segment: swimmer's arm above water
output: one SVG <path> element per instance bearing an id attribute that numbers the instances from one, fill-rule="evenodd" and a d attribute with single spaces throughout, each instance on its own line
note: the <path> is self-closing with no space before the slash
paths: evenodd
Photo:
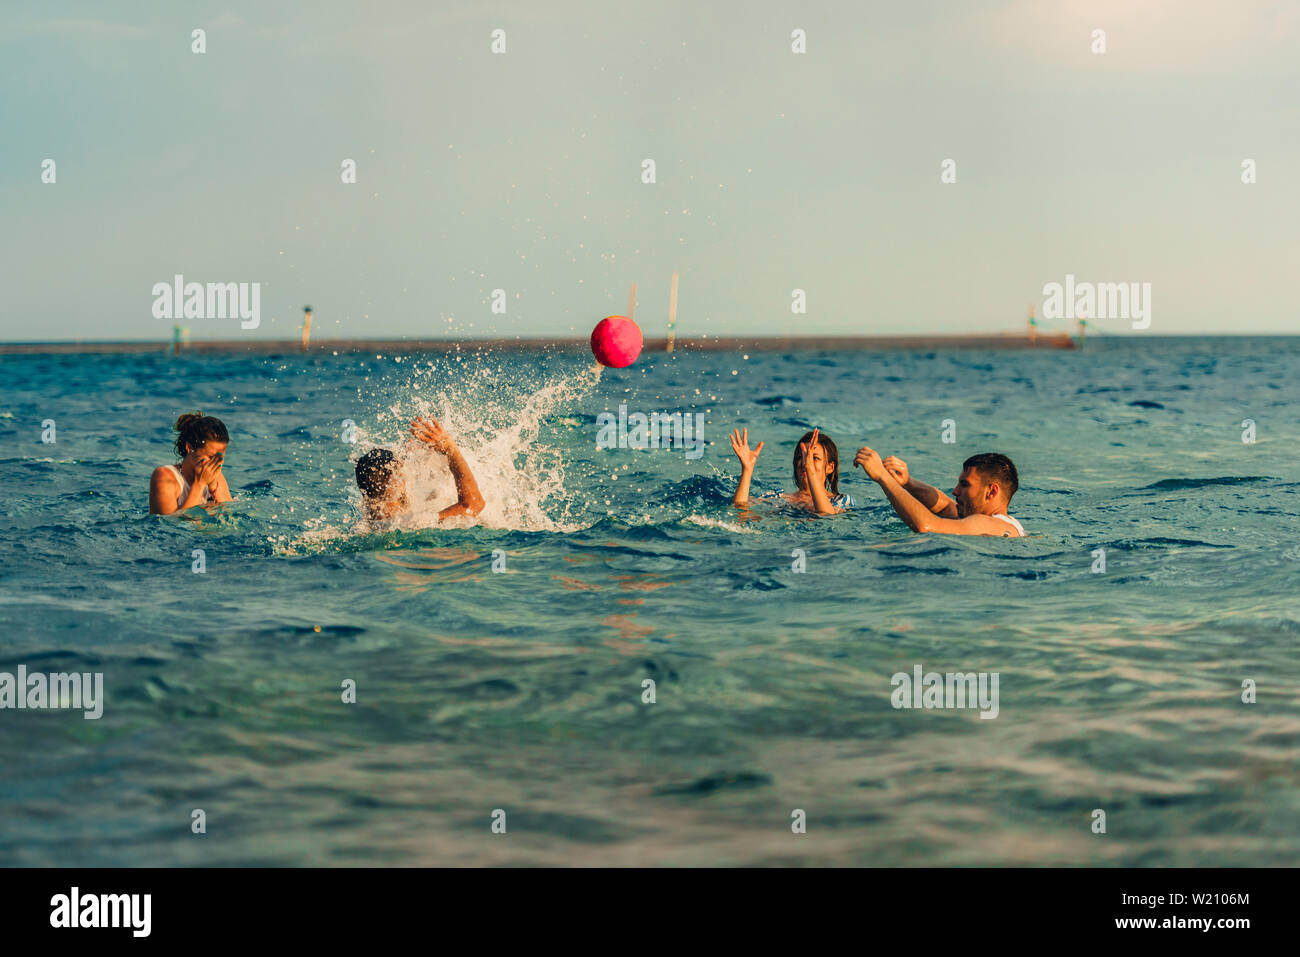
<path id="1" fill-rule="evenodd" d="M 476 516 L 484 509 L 485 503 L 467 462 L 458 448 L 454 446 L 447 454 L 448 464 L 455 483 L 458 495 L 458 502 L 438 512 L 440 519 L 466 514 Z"/>
<path id="2" fill-rule="evenodd" d="M 932 526 L 934 522 L 949 520 L 939 519 L 904 487 L 885 465 L 876 451 L 868 447 L 862 447 L 856 455 L 853 463 L 862 467 L 869 477 L 880 485 L 898 516 L 915 532 L 937 531 Z"/>
<path id="3" fill-rule="evenodd" d="M 813 500 L 815 512 L 820 515 L 836 514 L 840 511 L 831 504 L 826 485 L 826 465 L 824 455 L 810 455 L 810 447 L 819 445 L 819 428 L 814 428 L 810 443 L 800 443 L 801 459 L 807 486 Z"/>
<path id="4" fill-rule="evenodd" d="M 456 487 L 458 498 L 457 502 L 439 512 L 439 518 L 443 519 L 466 514 L 476 516 L 483 510 L 485 503 L 467 462 L 456 444 L 435 419 L 429 418 L 413 420 L 410 430 L 413 436 L 447 457 L 448 465 Z"/>
<path id="5" fill-rule="evenodd" d="M 751 450 L 748 445 L 747 428 L 743 430 L 736 429 L 731 435 L 731 446 L 741 463 L 742 471 L 739 483 L 733 499 L 733 505 L 741 507 L 747 506 L 751 482 L 758 456 L 765 443 L 759 442 L 756 448 Z"/>
<path id="6" fill-rule="evenodd" d="M 947 518 L 957 518 L 956 502 L 938 489 L 911 477 L 906 462 L 897 456 L 891 455 L 883 460 L 884 468 L 893 475 L 902 487 L 934 514 Z"/>
<path id="7" fill-rule="evenodd" d="M 1004 536 L 1008 535 L 1006 523 L 987 515 L 979 514 L 960 519 L 943 517 L 935 514 L 901 485 L 895 475 L 885 467 L 878 454 L 868 447 L 864 447 L 855 455 L 854 464 L 862 466 L 870 478 L 882 487 L 896 513 L 914 532 L 971 535 L 989 535 Z"/>

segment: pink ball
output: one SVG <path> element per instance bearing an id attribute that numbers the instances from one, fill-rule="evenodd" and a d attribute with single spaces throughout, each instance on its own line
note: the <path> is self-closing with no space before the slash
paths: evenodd
<path id="1" fill-rule="evenodd" d="M 591 335 L 591 349 L 598 362 L 605 366 L 616 368 L 622 368 L 631 365 L 638 357 L 644 345 L 641 331 L 634 321 L 622 316 L 609 316 L 598 322 Z"/>

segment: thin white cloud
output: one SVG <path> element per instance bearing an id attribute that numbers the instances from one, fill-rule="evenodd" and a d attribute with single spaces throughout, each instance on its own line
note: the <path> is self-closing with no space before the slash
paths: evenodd
<path id="1" fill-rule="evenodd" d="M 1300 5 L 1291 0 L 1265 0 L 1248 4 L 1233 0 L 1014 0 L 992 12 L 968 15 L 974 43 L 983 38 L 1005 51 L 1032 61 L 1070 67 L 1103 67 L 1128 71 L 1195 75 L 1235 71 L 1275 59 L 1293 61 L 1300 43 Z M 1094 29 L 1106 31 L 1106 54 L 1094 54 L 1091 48 Z"/>

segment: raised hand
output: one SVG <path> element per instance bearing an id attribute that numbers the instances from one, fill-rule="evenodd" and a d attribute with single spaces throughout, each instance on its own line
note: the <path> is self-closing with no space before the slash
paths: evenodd
<path id="1" fill-rule="evenodd" d="M 824 486 L 826 475 L 826 465 L 824 453 L 820 456 L 814 453 L 821 450 L 819 439 L 819 428 L 815 428 L 810 439 L 807 443 L 800 443 L 801 461 L 810 488 Z"/>
<path id="2" fill-rule="evenodd" d="M 747 428 L 743 430 L 733 430 L 730 439 L 733 450 L 739 459 L 743 469 L 748 470 L 754 469 L 758 457 L 765 442 L 759 442 L 757 446 L 751 450 L 748 444 Z"/>
<path id="3" fill-rule="evenodd" d="M 862 467 L 871 479 L 878 481 L 888 473 L 879 455 L 875 450 L 864 446 L 857 453 L 854 460 L 854 464 Z"/>
<path id="4" fill-rule="evenodd" d="M 455 442 L 437 421 L 432 416 L 414 419 L 410 426 L 410 434 L 418 440 L 432 447 L 434 451 L 444 454 L 448 454 L 455 449 Z"/>
<path id="5" fill-rule="evenodd" d="M 910 477 L 907 463 L 896 455 L 891 455 L 883 460 L 883 467 L 896 478 L 900 485 L 907 486 Z"/>

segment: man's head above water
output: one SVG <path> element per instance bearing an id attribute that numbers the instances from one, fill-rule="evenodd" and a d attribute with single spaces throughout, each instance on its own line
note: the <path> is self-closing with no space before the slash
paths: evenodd
<path id="1" fill-rule="evenodd" d="M 389 449 L 376 448 L 359 457 L 355 468 L 357 484 L 363 495 L 363 506 L 368 518 L 375 520 L 391 520 L 408 509 L 407 480 L 402 459 Z M 446 458 L 448 467 L 456 487 L 457 502 L 437 512 L 440 520 L 461 515 L 476 516 L 483 510 L 485 504 L 468 464 L 454 440 L 433 417 L 416 418 L 410 425 L 410 433 L 415 442 Z"/>
<path id="2" fill-rule="evenodd" d="M 973 455 L 963 463 L 962 471 L 953 490 L 959 517 L 975 514 L 991 514 L 1007 511 L 1008 504 L 1018 488 L 1018 474 L 1015 466 L 1009 458 L 1003 454 L 990 452 Z"/>
<path id="3" fill-rule="evenodd" d="M 377 517 L 390 517 L 391 513 L 402 510 L 406 505 L 406 485 L 400 459 L 389 449 L 377 448 L 366 453 L 358 459 L 355 470 L 357 484 L 362 493 L 366 511 Z"/>

